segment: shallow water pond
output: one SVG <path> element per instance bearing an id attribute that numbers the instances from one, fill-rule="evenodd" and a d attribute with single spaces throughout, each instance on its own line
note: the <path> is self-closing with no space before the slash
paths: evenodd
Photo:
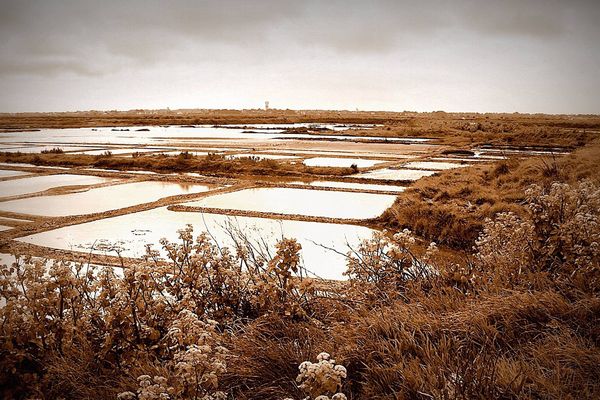
<path id="1" fill-rule="evenodd" d="M 352 175 L 355 177 L 370 179 L 394 180 L 401 181 L 412 181 L 417 180 L 423 177 L 432 175 L 436 173 L 436 171 L 421 170 L 399 169 L 395 169 L 385 168 Z"/>
<path id="2" fill-rule="evenodd" d="M 77 152 L 77 154 L 94 155 L 102 155 L 108 151 L 113 155 L 137 153 L 159 152 L 163 149 L 157 148 L 120 148 L 116 149 L 108 148 L 107 149 L 91 150 L 87 151 Z"/>
<path id="3" fill-rule="evenodd" d="M 332 191 L 288 188 L 253 188 L 207 197 L 197 201 L 184 204 L 190 206 L 263 212 L 337 218 L 354 218 L 361 219 L 379 217 L 395 200 L 395 196 L 391 195 Z"/>
<path id="4" fill-rule="evenodd" d="M 459 162 L 457 163 L 464 162 L 488 162 L 492 161 L 492 160 L 484 158 L 478 158 L 474 157 L 470 158 L 464 157 L 466 158 L 454 157 L 434 157 L 430 160 L 434 161 Z"/>
<path id="5" fill-rule="evenodd" d="M 123 208 L 151 202 L 170 196 L 204 192 L 209 190 L 208 186 L 202 185 L 147 181 L 143 182 L 128 183 L 92 189 L 82 192 L 51 196 L 43 196 L 16 200 L 0 203 L 0 210 L 33 215 L 58 216 L 77 215 L 101 212 Z"/>
<path id="6" fill-rule="evenodd" d="M 265 159 L 277 160 L 296 159 L 299 157 L 295 156 L 285 155 L 263 154 L 235 154 L 231 155 L 227 155 L 226 158 L 230 159 L 234 158 L 238 159 L 243 158 L 250 158 L 262 160 Z"/>
<path id="7" fill-rule="evenodd" d="M 52 188 L 64 186 L 95 185 L 112 181 L 115 179 L 84 175 L 59 174 L 55 175 L 50 175 L 29 177 L 7 181 L 0 182 L 0 197 L 21 195 L 30 193 L 34 193 L 47 190 Z"/>
<path id="8" fill-rule="evenodd" d="M 184 151 L 188 153 L 189 155 L 194 156 L 206 156 L 210 153 L 209 152 L 203 151 L 179 150 L 181 151 L 161 151 L 158 153 L 153 155 L 179 156 Z"/>
<path id="9" fill-rule="evenodd" d="M 51 166 L 45 166 L 37 165 L 26 163 L 0 163 L 0 166 L 24 167 L 31 168 L 52 169 L 54 169 L 66 170 L 71 169 L 67 167 Z"/>
<path id="10" fill-rule="evenodd" d="M 468 164 L 464 164 L 449 162 L 425 161 L 413 161 L 415 162 L 410 162 L 402 165 L 402 167 L 410 169 L 412 168 L 416 169 L 437 170 L 444 170 L 470 166 Z"/>
<path id="11" fill-rule="evenodd" d="M 289 150 L 264 150 L 267 151 L 285 154 L 291 154 L 303 156 L 309 156 L 313 157 L 316 155 L 324 155 L 338 157 L 372 157 L 398 159 L 414 158 L 417 155 L 401 154 L 392 152 L 388 153 L 380 152 L 371 152 L 349 151 L 342 151 L 344 150 L 336 151 L 314 150 L 304 149 L 293 149 Z"/>
<path id="12" fill-rule="evenodd" d="M 120 249 L 122 255 L 128 257 L 139 257 L 145 254 L 145 244 L 153 244 L 155 249 L 160 249 L 159 239 L 165 237 L 172 241 L 177 240 L 177 230 L 184 228 L 187 223 L 194 227 L 194 236 L 208 230 L 220 245 L 231 246 L 233 242 L 227 231 L 232 229 L 242 231 L 256 246 L 263 238 L 272 250 L 276 240 L 283 237 L 296 238 L 302 246 L 302 255 L 305 267 L 320 277 L 331 279 L 342 279 L 346 266 L 346 257 L 324 247 L 333 248 L 344 254 L 348 251 L 348 245 L 356 247 L 361 240 L 369 237 L 374 233 L 371 229 L 359 226 L 295 221 L 281 221 L 268 219 L 247 217 L 232 217 L 215 214 L 180 212 L 169 211 L 165 207 L 66 227 L 21 238 L 17 240 L 47 247 L 87 252 L 93 249 L 98 254 L 117 255 L 116 249 Z"/>
<path id="13" fill-rule="evenodd" d="M 10 170 L 0 170 L 0 178 L 4 178 L 20 176 L 30 174 L 29 172 L 20 171 Z"/>
<path id="14" fill-rule="evenodd" d="M 43 151 L 49 151 L 53 150 L 57 148 L 61 149 L 64 152 L 72 152 L 84 150 L 89 150 L 89 147 L 79 147 L 56 145 L 52 145 L 48 146 L 43 146 L 25 147 L 21 147 L 13 149 L 4 149 L 0 151 L 9 152 L 32 153 L 40 153 Z"/>
<path id="15" fill-rule="evenodd" d="M 366 168 L 371 167 L 378 164 L 386 162 L 385 160 L 375 160 L 355 158 L 341 158 L 319 157 L 314 158 L 306 159 L 303 163 L 308 166 L 317 167 L 344 167 L 348 168 L 354 164 L 359 168 Z"/>
<path id="16" fill-rule="evenodd" d="M 389 185 L 375 184 L 371 184 L 350 182 L 328 181 L 313 181 L 308 183 L 299 181 L 297 182 L 290 182 L 296 184 L 301 184 L 320 187 L 337 188 L 347 189 L 366 190 L 380 191 L 399 192 L 403 192 L 406 188 L 402 186 Z"/>

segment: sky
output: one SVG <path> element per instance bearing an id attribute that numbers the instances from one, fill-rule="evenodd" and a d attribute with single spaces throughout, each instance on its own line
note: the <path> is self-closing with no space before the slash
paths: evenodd
<path id="1" fill-rule="evenodd" d="M 97 0 L 0 0 L 0 112 L 202 108 L 260 108 L 267 99 L 272 108 L 413 111 L 525 112 L 600 114 L 600 0 L 457 0 L 453 1 L 349 0 L 220 0 L 216 1 L 188 0 Z"/>

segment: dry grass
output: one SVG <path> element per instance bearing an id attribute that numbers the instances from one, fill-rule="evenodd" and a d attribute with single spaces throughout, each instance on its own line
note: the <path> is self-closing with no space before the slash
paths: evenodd
<path id="1" fill-rule="evenodd" d="M 395 203 L 382 217 L 386 224 L 392 229 L 407 228 L 427 239 L 458 249 L 471 249 L 486 218 L 490 218 L 501 212 L 511 211 L 518 214 L 523 213 L 524 189 L 534 183 L 545 185 L 557 180 L 572 183 L 585 179 L 589 179 L 598 182 L 600 175 L 600 145 L 593 145 L 578 150 L 568 156 L 558 158 L 546 157 L 539 157 L 501 161 L 492 165 L 482 165 L 445 171 L 434 176 L 422 178 L 407 190 L 399 195 Z"/>
<path id="2" fill-rule="evenodd" d="M 227 372 L 219 375 L 219 388 L 227 392 L 230 399 L 276 399 L 305 397 L 295 382 L 300 363 L 326 350 L 349 372 L 341 391 L 353 399 L 600 399 L 600 271 L 598 255 L 587 252 L 593 245 L 584 241 L 598 236 L 598 225 L 584 226 L 594 232 L 575 243 L 574 231 L 559 231 L 565 226 L 581 232 L 576 221 L 596 221 L 598 208 L 588 208 L 587 216 L 571 215 L 574 220 L 548 235 L 544 229 L 532 230 L 537 247 L 521 258 L 509 253 L 496 263 L 486 263 L 481 253 L 462 252 L 466 261 L 429 260 L 439 273 L 410 280 L 399 280 L 399 286 L 375 298 L 365 295 L 369 280 L 331 285 L 289 279 L 299 257 L 292 240 L 280 248 L 274 261 L 257 261 L 241 247 L 228 254 L 202 240 L 193 245 L 191 235 L 179 246 L 165 244 L 175 256 L 170 265 L 141 262 L 122 279 L 98 279 L 81 273 L 75 278 L 68 267 L 47 272 L 43 263 L 29 265 L 19 274 L 5 268 L 0 275 L 0 293 L 8 305 L 0 310 L 0 395 L 6 398 L 106 399 L 126 390 L 135 391 L 139 375 L 164 376 L 175 386 L 184 381 L 174 364 L 174 353 L 186 352 L 190 344 L 213 338 L 227 348 Z M 554 182 L 575 183 L 584 178 L 600 184 L 599 146 L 588 146 L 560 159 L 513 160 L 492 165 L 443 172 L 421 180 L 403 194 L 384 219 L 392 228 L 409 227 L 427 238 L 468 250 L 487 218 L 506 210 L 528 217 L 524 190 L 531 182 L 545 187 Z M 159 170 L 203 167 L 216 173 L 239 171 L 272 174 L 308 172 L 260 162 L 141 157 L 127 158 L 48 154 L 40 155 L 3 155 L 16 161 Z M 594 128 L 593 118 L 544 117 L 547 125 L 560 130 Z M 505 131 L 513 119 L 534 129 L 541 116 L 495 116 L 508 120 L 496 129 Z M 471 123 L 452 115 L 436 114 L 440 127 L 432 123 L 431 131 L 447 129 L 446 125 Z M 555 243 L 571 248 L 561 248 L 558 267 L 546 265 L 542 257 L 557 255 Z M 419 115 L 405 115 L 398 122 L 419 130 Z M 462 143 L 471 135 L 486 135 L 491 128 L 484 124 L 482 132 L 457 133 L 453 138 Z M 215 332 L 187 323 L 217 319 Z M 178 326 L 180 342 L 172 343 L 172 326 Z M 243 261 L 252 266 L 250 276 L 240 273 Z M 181 318 L 181 310 L 193 314 L 198 320 Z M 367 261 L 376 264 L 382 260 L 375 256 Z M 565 142 L 579 139 L 576 133 Z M 497 138 L 506 133 L 489 133 Z"/>
<path id="3" fill-rule="evenodd" d="M 157 154 L 151 155 L 139 153 L 135 156 L 121 157 L 109 155 L 100 155 L 96 156 L 75 154 L 47 153 L 43 154 L 20 153 L 0 153 L 0 162 L 26 163 L 43 166 L 82 167 L 90 167 L 121 170 L 142 170 L 162 173 L 183 172 L 195 172 L 206 175 L 239 177 L 240 175 L 265 176 L 284 176 L 295 177 L 315 175 L 340 176 L 348 175 L 355 172 L 350 168 L 308 167 L 301 163 L 295 164 L 284 163 L 269 159 L 240 158 L 236 159 L 228 159 L 221 155 L 211 154 L 205 157 L 180 155 L 170 156 Z"/>

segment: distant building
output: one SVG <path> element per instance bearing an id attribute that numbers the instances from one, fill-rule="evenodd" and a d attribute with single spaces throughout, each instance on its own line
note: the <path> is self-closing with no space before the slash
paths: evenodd
<path id="1" fill-rule="evenodd" d="M 269 109 L 269 101 L 265 101 L 265 110 L 268 111 Z"/>

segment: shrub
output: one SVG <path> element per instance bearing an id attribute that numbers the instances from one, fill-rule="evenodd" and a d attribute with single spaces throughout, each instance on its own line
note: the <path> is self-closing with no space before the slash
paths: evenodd
<path id="1" fill-rule="evenodd" d="M 503 271 L 504 277 L 510 281 L 520 281 L 534 273 L 548 275 L 554 280 L 566 280 L 577 284 L 595 292 L 600 291 L 600 189 L 590 181 L 584 181 L 576 185 L 555 182 L 547 187 L 532 185 L 526 192 L 528 214 L 522 218 L 510 213 L 502 213 L 494 220 L 487 220 L 482 233 L 477 242 L 478 255 L 487 270 Z"/>
<path id="2" fill-rule="evenodd" d="M 54 147 L 54 148 L 47 150 L 43 150 L 42 149 L 41 154 L 63 154 L 64 152 L 61 148 L 57 147 Z"/>

